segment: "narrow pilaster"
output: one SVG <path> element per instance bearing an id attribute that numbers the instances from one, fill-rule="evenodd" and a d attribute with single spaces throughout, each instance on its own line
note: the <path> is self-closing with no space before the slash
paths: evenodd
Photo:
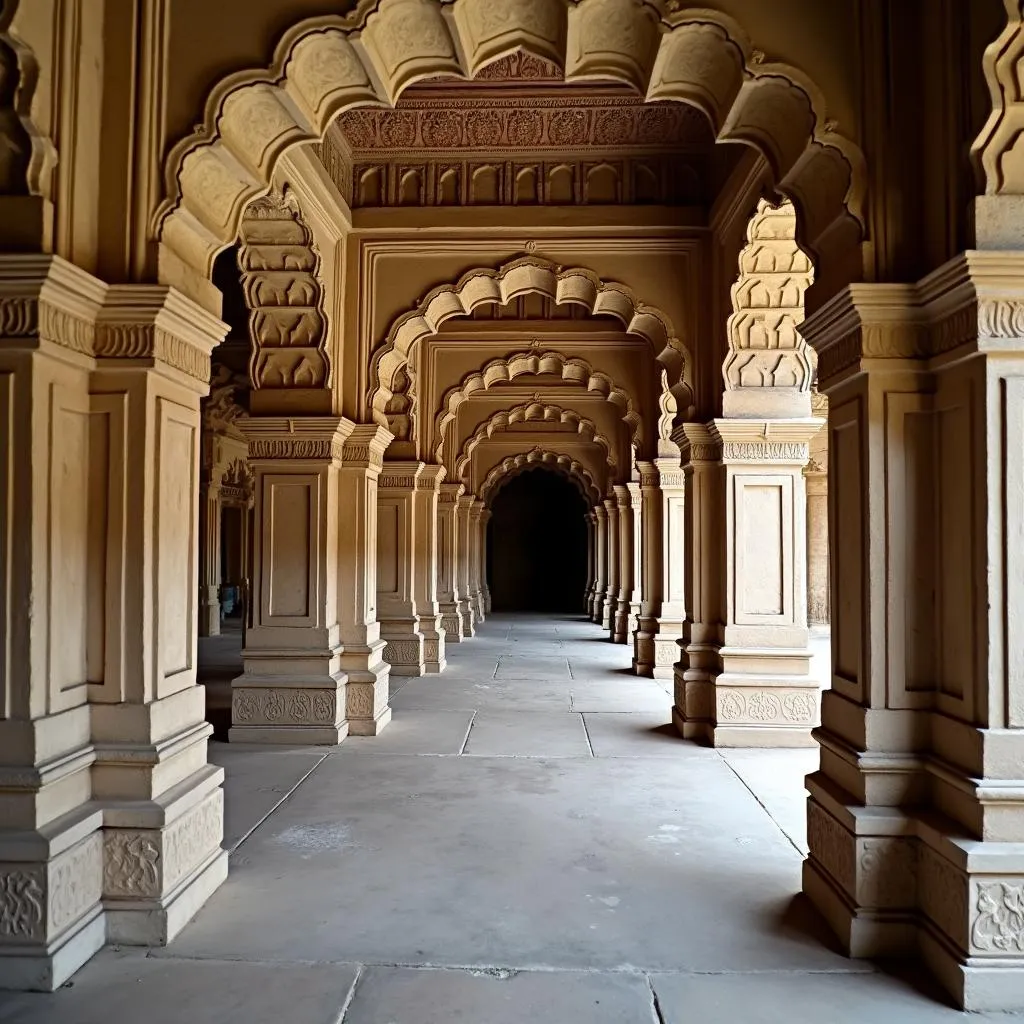
<path id="1" fill-rule="evenodd" d="M 679 659 L 683 625 L 686 616 L 685 589 L 685 511 L 684 476 L 679 457 L 656 459 L 661 502 L 661 556 L 662 602 L 657 617 L 657 631 L 655 637 L 654 676 L 658 678 L 673 678 L 674 664 Z"/>
<path id="2" fill-rule="evenodd" d="M 672 434 L 680 447 L 684 475 L 685 511 L 683 545 L 686 616 L 684 620 L 680 660 L 674 665 L 674 694 L 673 721 L 683 737 L 708 742 L 712 736 L 715 707 L 713 677 L 718 665 L 718 650 L 721 645 L 723 592 L 725 573 L 724 529 L 724 492 L 720 445 L 705 424 L 687 423 Z"/>
<path id="3" fill-rule="evenodd" d="M 337 584 L 341 521 L 338 510 L 341 460 L 344 443 L 355 424 L 338 416 L 292 417 L 262 416 L 246 418 L 243 425 L 248 444 L 248 461 L 254 475 L 255 529 L 249 621 L 243 651 L 244 673 L 232 683 L 232 741 L 292 744 L 337 744 L 348 734 Z"/>
<path id="4" fill-rule="evenodd" d="M 480 584 L 483 603 L 483 610 L 485 614 L 490 614 L 492 605 L 491 595 L 488 583 L 488 544 L 489 532 L 488 525 L 492 515 L 491 510 L 485 507 L 481 512 L 480 523 Z"/>
<path id="5" fill-rule="evenodd" d="M 655 639 L 662 603 L 663 573 L 663 511 L 658 469 L 652 462 L 640 461 L 636 464 L 640 475 L 641 508 L 640 523 L 641 563 L 641 586 L 640 609 L 637 628 L 634 638 L 633 670 L 638 675 L 653 677 L 656 665 Z"/>
<path id="6" fill-rule="evenodd" d="M 469 514 L 470 546 L 470 598 L 478 622 L 484 622 L 486 609 L 483 588 L 484 562 L 484 524 L 483 515 L 486 509 L 483 501 L 477 499 L 472 504 Z"/>
<path id="7" fill-rule="evenodd" d="M 371 424 L 357 424 L 345 439 L 339 476 L 339 518 L 343 525 L 337 558 L 340 632 L 343 648 L 341 667 L 347 676 L 346 709 L 350 733 L 354 735 L 376 735 L 387 725 L 392 715 L 388 702 L 389 665 L 382 659 L 386 642 L 381 638 L 377 612 L 377 484 L 383 465 L 383 454 L 393 436 L 384 428 Z"/>
<path id="8" fill-rule="evenodd" d="M 461 643 L 463 636 L 463 620 L 458 583 L 458 526 L 456 510 L 458 498 L 464 493 L 464 485 L 457 483 L 441 483 L 439 487 L 438 504 L 438 597 L 442 623 L 447 643 Z"/>
<path id="9" fill-rule="evenodd" d="M 587 544 L 587 579 L 582 604 L 588 617 L 590 617 L 594 590 L 596 569 L 595 534 L 596 530 L 594 513 L 589 509 L 585 516 Z"/>
<path id="10" fill-rule="evenodd" d="M 200 528 L 201 578 L 199 592 L 199 636 L 216 636 L 220 634 L 221 612 L 220 597 L 221 543 L 221 495 L 220 480 L 206 481 L 200 488 Z"/>
<path id="11" fill-rule="evenodd" d="M 618 601 L 620 562 L 620 547 L 619 512 L 616 497 L 603 499 L 607 517 L 606 540 L 606 570 L 607 574 L 604 598 L 602 608 L 601 626 L 608 632 L 610 639 L 614 640 L 615 617 Z"/>
<path id="12" fill-rule="evenodd" d="M 470 512 L 476 496 L 462 494 L 457 497 L 455 504 L 456 550 L 456 571 L 458 599 L 458 606 L 462 622 L 462 638 L 475 637 L 476 610 L 470 589 L 472 535 Z"/>
<path id="13" fill-rule="evenodd" d="M 227 875 L 227 853 L 220 848 L 223 832 L 223 770 L 208 763 L 204 690 L 196 684 L 200 431 L 200 400 L 208 391 L 211 350 L 225 335 L 227 326 L 172 289 L 156 286 L 110 286 L 97 320 L 95 347 L 97 361 L 89 386 L 96 401 L 121 411 L 123 431 L 122 491 L 107 510 L 108 527 L 117 527 L 117 539 L 106 557 L 117 564 L 113 599 L 117 610 L 106 618 L 108 630 L 102 686 L 90 687 L 94 757 L 92 796 L 105 809 L 103 897 L 108 942 L 151 945 L 167 943 L 180 931 Z"/>
<path id="14" fill-rule="evenodd" d="M 386 643 L 383 656 L 396 676 L 421 676 L 425 673 L 424 636 L 421 632 L 416 598 L 419 587 L 416 570 L 423 570 L 422 560 L 418 566 L 416 548 L 420 526 L 416 521 L 415 493 L 419 475 L 424 468 L 423 463 L 386 461 L 377 485 L 377 603 L 381 637 Z"/>
<path id="15" fill-rule="evenodd" d="M 641 559 L 642 536 L 640 519 L 641 507 L 640 484 L 632 482 L 627 484 L 615 486 L 619 523 L 619 587 L 617 597 L 613 636 L 614 642 L 623 644 L 632 643 L 640 612 L 640 590 L 642 574 Z"/>
<path id="16" fill-rule="evenodd" d="M 607 510 L 601 502 L 594 506 L 592 512 L 594 519 L 594 552 L 595 574 L 589 617 L 596 624 L 601 624 L 607 584 Z"/>
<path id="17" fill-rule="evenodd" d="M 438 597 L 438 526 L 439 522 L 438 505 L 439 489 L 446 473 L 444 466 L 423 464 L 416 481 L 414 519 L 414 562 L 415 596 L 420 632 L 423 637 L 424 667 L 427 673 L 440 673 L 446 666 L 446 633 L 443 626 Z"/>

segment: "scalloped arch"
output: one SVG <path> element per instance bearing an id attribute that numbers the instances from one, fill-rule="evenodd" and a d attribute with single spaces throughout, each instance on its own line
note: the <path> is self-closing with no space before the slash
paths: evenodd
<path id="1" fill-rule="evenodd" d="M 495 269 L 477 268 L 466 273 L 454 285 L 442 285 L 430 292 L 417 308 L 399 317 L 393 324 L 386 339 L 373 356 L 371 378 L 375 383 L 368 400 L 374 420 L 386 426 L 385 408 L 393 393 L 394 376 L 406 365 L 416 344 L 438 331 L 447 319 L 468 315 L 479 305 L 492 303 L 504 305 L 518 296 L 531 293 L 541 294 L 558 304 L 579 304 L 592 315 L 611 315 L 620 320 L 627 332 L 645 339 L 666 371 L 679 405 L 686 409 L 693 405 L 692 366 L 688 351 L 676 335 L 668 317 L 657 308 L 640 303 L 629 288 L 616 282 L 606 282 L 585 268 L 558 269 L 553 263 L 534 257 L 522 257 Z"/>
<path id="2" fill-rule="evenodd" d="M 555 471 L 566 477 L 575 484 L 586 501 L 593 504 L 601 499 L 601 492 L 588 469 L 579 461 L 564 453 L 560 453 L 544 448 L 536 447 L 527 452 L 507 457 L 490 471 L 480 488 L 480 499 L 489 504 L 497 493 L 509 480 L 532 468 L 541 467 Z"/>
<path id="3" fill-rule="evenodd" d="M 490 361 L 480 370 L 467 375 L 460 384 L 450 389 L 442 399 L 441 408 L 435 420 L 435 433 L 438 440 L 435 449 L 435 457 L 440 463 L 444 455 L 445 432 L 454 421 L 458 408 L 473 395 L 487 390 L 500 382 L 509 382 L 523 375 L 554 374 L 591 392 L 602 394 L 622 412 L 621 418 L 629 430 L 633 444 L 638 447 L 642 444 L 643 421 L 636 411 L 632 397 L 608 376 L 595 370 L 590 363 L 580 357 L 570 357 L 560 352 L 552 350 L 547 352 L 524 351 Z"/>
<path id="4" fill-rule="evenodd" d="M 774 172 L 776 187 L 799 204 L 810 231 L 807 242 L 813 252 L 817 236 L 834 232 L 837 220 L 852 221 L 857 232 L 839 232 L 842 238 L 863 238 L 865 175 L 864 158 L 855 144 L 838 133 L 819 90 L 797 69 L 781 63 L 765 63 L 739 24 L 726 15 L 708 10 L 669 11 L 677 5 L 653 0 L 501 0 L 501 17 L 494 17 L 494 0 L 361 0 L 350 14 L 305 20 L 284 34 L 269 66 L 226 76 L 209 94 L 201 129 L 172 148 L 165 165 L 165 197 L 153 215 L 152 234 L 170 253 L 161 253 L 160 274 L 197 274 L 208 280 L 217 251 L 234 240 L 244 203 L 269 187 L 277 161 L 291 146 L 321 139 L 334 118 L 345 109 L 362 105 L 393 105 L 408 85 L 436 74 L 470 77 L 501 56 L 519 48 L 560 65 L 567 81 L 614 80 L 640 92 L 647 101 L 681 101 L 702 110 L 719 140 L 751 145 L 763 152 Z"/>
<path id="5" fill-rule="evenodd" d="M 555 422 L 572 425 L 583 440 L 597 443 L 604 449 L 606 462 L 613 471 L 618 464 L 611 441 L 597 430 L 596 424 L 590 419 L 581 415 L 574 410 L 557 405 L 535 401 L 515 406 L 507 410 L 498 410 L 482 423 L 467 441 L 455 461 L 455 479 L 463 479 L 474 450 L 482 441 L 506 430 L 515 423 L 536 422 Z"/>

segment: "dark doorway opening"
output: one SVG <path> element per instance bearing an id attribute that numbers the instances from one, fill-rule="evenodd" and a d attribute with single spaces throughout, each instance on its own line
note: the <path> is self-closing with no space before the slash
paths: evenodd
<path id="1" fill-rule="evenodd" d="M 585 513 L 586 505 L 578 490 L 565 478 L 549 470 L 537 468 L 527 471 L 509 481 L 497 494 L 491 506 L 492 516 L 488 524 L 487 575 L 494 611 L 581 612 L 586 583 L 587 562 Z"/>

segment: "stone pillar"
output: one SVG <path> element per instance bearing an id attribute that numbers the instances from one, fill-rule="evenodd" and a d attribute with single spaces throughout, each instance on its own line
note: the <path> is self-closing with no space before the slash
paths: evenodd
<path id="1" fill-rule="evenodd" d="M 424 467 L 422 463 L 386 461 L 378 482 L 377 497 L 377 573 L 376 582 L 380 635 L 386 642 L 383 656 L 394 675 L 419 677 L 425 673 L 424 637 L 421 632 L 416 601 L 417 581 L 416 549 L 418 526 L 415 521 L 414 497 L 419 475 Z"/>
<path id="2" fill-rule="evenodd" d="M 615 617 L 618 601 L 620 562 L 620 546 L 619 513 L 616 497 L 603 499 L 607 518 L 606 541 L 606 584 L 602 611 L 601 626 L 609 633 L 609 638 L 614 640 Z"/>
<path id="3" fill-rule="evenodd" d="M 343 648 L 341 667 L 347 673 L 346 711 L 351 735 L 377 735 L 391 719 L 388 688 L 389 667 L 382 657 L 386 643 L 381 637 L 376 604 L 377 582 L 376 552 L 377 514 L 377 481 L 382 469 L 384 452 L 393 436 L 384 428 L 371 424 L 354 426 L 344 443 L 339 481 L 339 517 L 343 526 L 338 558 L 340 632 Z"/>
<path id="4" fill-rule="evenodd" d="M 810 459 L 804 473 L 807 498 L 807 565 L 808 621 L 811 627 L 826 627 L 830 621 L 829 606 L 829 570 L 828 513 L 827 430 L 821 430 L 811 442 Z M 827 418 L 828 402 L 826 396 L 814 393 L 811 399 L 815 416 Z"/>
<path id="5" fill-rule="evenodd" d="M 456 511 L 457 501 L 464 491 L 464 485 L 457 483 L 440 483 L 438 500 L 438 594 L 442 625 L 447 643 L 460 643 L 463 637 L 464 627 L 458 582 L 458 527 Z"/>
<path id="6" fill-rule="evenodd" d="M 641 461 L 636 464 L 640 475 L 641 508 L 640 523 L 641 563 L 641 588 L 640 611 L 634 642 L 633 669 L 637 675 L 653 676 L 655 668 L 655 639 L 662 602 L 663 570 L 663 508 L 657 468 L 652 462 Z"/>
<path id="7" fill-rule="evenodd" d="M 253 565 L 243 656 L 244 673 L 233 681 L 231 741 L 291 744 L 338 744 L 349 732 L 346 711 L 346 676 L 342 666 L 338 580 L 341 534 L 348 527 L 339 514 L 339 492 L 343 445 L 356 425 L 338 416 L 283 417 L 259 415 L 242 421 L 248 445 L 248 462 L 254 476 L 255 528 L 252 539 Z"/>
<path id="8" fill-rule="evenodd" d="M 706 424 L 686 423 L 672 434 L 680 448 L 684 475 L 685 512 L 683 546 L 686 617 L 684 621 L 680 660 L 674 667 L 674 694 L 673 721 L 683 738 L 706 741 L 713 735 L 715 706 L 713 678 L 718 664 L 718 651 L 721 644 L 721 614 L 724 580 L 724 488 L 720 449 Z"/>
<path id="9" fill-rule="evenodd" d="M 467 638 L 475 636 L 476 611 L 470 590 L 471 556 L 471 533 L 470 512 L 476 496 L 462 494 L 457 497 L 455 504 L 456 551 L 456 572 L 458 599 L 458 605 L 462 622 L 462 637 Z"/>
<path id="10" fill-rule="evenodd" d="M 124 467 L 115 454 L 127 442 L 125 396 L 91 396 L 89 390 L 96 317 L 105 298 L 104 284 L 57 257 L 0 255 L 0 554 L 5 590 L 0 609 L 4 647 L 0 687 L 0 962 L 0 989 L 55 990 L 104 944 L 102 804 L 91 802 L 92 759 L 90 694 L 105 689 L 106 673 L 118 670 L 120 608 L 114 588 L 122 573 L 131 573 L 124 520 Z M 120 671 L 109 682 L 120 694 Z M 60 445 L 51 444 L 53 430 L 59 431 Z M 110 569 L 105 566 L 108 543 L 112 554 Z"/>
<path id="11" fill-rule="evenodd" d="M 491 594 L 489 589 L 487 568 L 488 564 L 488 524 L 492 515 L 491 510 L 485 507 L 481 514 L 480 539 L 480 583 L 483 600 L 483 610 L 485 614 L 490 614 L 492 606 Z"/>
<path id="12" fill-rule="evenodd" d="M 623 644 L 632 643 L 640 612 L 640 590 L 642 573 L 641 556 L 642 532 L 640 520 L 641 498 L 639 483 L 615 485 L 619 524 L 619 583 L 613 633 L 613 641 Z"/>
<path id="13" fill-rule="evenodd" d="M 424 664 L 427 674 L 440 673 L 446 667 L 445 632 L 442 623 L 438 595 L 438 502 L 439 488 L 446 472 L 442 465 L 423 465 L 416 481 L 414 517 L 414 562 L 415 596 L 419 622 L 419 630 L 423 637 Z"/>
<path id="14" fill-rule="evenodd" d="M 221 615 L 220 593 L 221 575 L 221 490 L 219 476 L 206 482 L 200 486 L 200 527 L 201 579 L 199 591 L 199 636 L 216 636 L 220 635 Z"/>
<path id="15" fill-rule="evenodd" d="M 804 331 L 819 353 L 819 379 L 829 398 L 832 686 L 822 699 L 821 770 L 809 777 L 808 844 L 803 886 L 853 956 L 919 951 L 959 1005 L 973 1010 L 1020 1009 L 1024 990 L 1024 889 L 1022 781 L 1024 758 L 1024 399 L 1024 252 L 975 252 L 963 254 L 915 286 L 853 285 L 816 313 Z"/>
<path id="16" fill-rule="evenodd" d="M 686 615 L 685 590 L 685 555 L 684 550 L 685 524 L 684 476 L 679 457 L 656 459 L 661 501 L 661 562 L 662 596 L 661 607 L 657 617 L 657 630 L 654 643 L 655 647 L 654 676 L 658 678 L 673 678 L 674 665 L 679 657 L 683 626 Z"/>
<path id="17" fill-rule="evenodd" d="M 485 622 L 485 602 L 483 594 L 483 584 L 484 566 L 483 562 L 484 540 L 483 536 L 484 524 L 482 517 L 485 510 L 485 504 L 477 498 L 472 504 L 469 515 L 470 545 L 470 598 L 478 622 Z"/>
<path id="18" fill-rule="evenodd" d="M 593 511 L 589 510 L 585 515 L 587 543 L 587 578 L 585 590 L 583 597 L 583 607 L 590 618 L 595 580 L 596 557 L 595 550 L 595 520 Z"/>
<path id="19" fill-rule="evenodd" d="M 592 513 L 594 520 L 594 553 L 595 573 L 589 618 L 596 624 L 601 624 L 607 583 L 607 511 L 603 504 L 599 503 L 594 506 Z"/>

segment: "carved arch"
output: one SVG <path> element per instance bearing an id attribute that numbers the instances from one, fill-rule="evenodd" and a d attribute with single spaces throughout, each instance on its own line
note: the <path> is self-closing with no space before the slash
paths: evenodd
<path id="1" fill-rule="evenodd" d="M 557 405 L 535 401 L 516 406 L 507 410 L 498 410 L 482 423 L 467 441 L 455 461 L 455 479 L 463 479 L 474 450 L 482 441 L 508 429 L 512 424 L 527 422 L 556 422 L 573 426 L 582 440 L 596 443 L 604 449 L 606 461 L 610 469 L 616 469 L 617 461 L 612 441 L 597 430 L 595 422 L 573 410 Z"/>
<path id="2" fill-rule="evenodd" d="M 582 463 L 568 455 L 536 447 L 527 452 L 506 458 L 489 472 L 480 488 L 480 499 L 489 504 L 495 494 L 511 479 L 532 468 L 541 467 L 555 471 L 566 477 L 577 486 L 585 500 L 592 504 L 601 500 L 601 491 L 590 472 Z"/>
<path id="3" fill-rule="evenodd" d="M 273 192 L 248 204 L 240 227 L 241 241 L 238 257 L 246 303 L 250 311 L 249 326 L 252 343 L 250 374 L 253 389 L 324 388 L 330 384 L 330 362 L 327 350 L 327 324 L 320 273 L 320 257 L 293 193 L 287 190 L 282 194 Z"/>
<path id="4" fill-rule="evenodd" d="M 395 376 L 408 361 L 415 345 L 438 330 L 451 317 L 468 316 L 479 305 L 492 303 L 503 305 L 526 293 L 542 294 L 557 304 L 577 304 L 593 315 L 612 315 L 618 319 L 629 333 L 645 339 L 666 370 L 680 404 L 687 409 L 693 404 L 692 367 L 686 348 L 677 337 L 666 314 L 637 300 L 630 289 L 616 282 L 606 282 L 584 268 L 560 269 L 550 262 L 533 257 L 523 257 L 494 270 L 482 267 L 465 273 L 454 285 L 443 285 L 431 291 L 418 307 L 395 320 L 383 345 L 374 353 L 371 372 L 372 390 L 368 399 L 374 420 L 387 426 L 385 409 L 394 392 Z"/>
<path id="5" fill-rule="evenodd" d="M 567 81 L 612 80 L 642 92 L 647 100 L 685 102 L 704 112 L 719 140 L 752 145 L 764 154 L 772 169 L 776 188 L 799 204 L 809 247 L 843 223 L 850 227 L 840 235 L 858 242 L 863 237 L 865 169 L 861 152 L 828 118 L 823 95 L 799 70 L 782 63 L 768 63 L 733 18 L 705 9 L 683 10 L 668 0 L 466 0 L 450 6 L 438 0 L 360 0 L 349 14 L 308 19 L 283 35 L 270 66 L 231 74 L 211 90 L 201 129 L 172 148 L 165 168 L 165 199 L 154 214 L 153 235 L 174 255 L 161 259 L 162 274 L 174 274 L 175 259 L 208 279 L 216 252 L 234 239 L 245 202 L 268 188 L 278 159 L 293 145 L 322 139 L 333 119 L 345 109 L 362 105 L 394 105 L 405 88 L 422 78 L 443 75 L 472 78 L 486 65 L 515 50 L 523 50 L 561 66 Z"/>
<path id="6" fill-rule="evenodd" d="M 797 330 L 804 317 L 804 296 L 813 281 L 814 271 L 810 259 L 796 241 L 797 216 L 793 205 L 787 202 L 774 206 L 762 199 L 747 227 L 747 244 L 739 255 L 739 275 L 731 290 L 733 310 L 727 324 L 729 351 L 722 367 L 726 391 L 752 387 L 774 387 L 809 392 L 814 379 L 814 352 Z"/>
<path id="7" fill-rule="evenodd" d="M 620 410 L 622 419 L 629 430 L 634 447 L 641 445 L 643 422 L 635 407 L 632 397 L 605 374 L 595 371 L 591 364 L 582 358 L 570 357 L 556 351 L 525 351 L 490 361 L 479 371 L 467 375 L 460 384 L 450 389 L 443 398 L 435 423 L 435 429 L 438 440 L 435 450 L 436 461 L 442 461 L 446 430 L 455 420 L 458 408 L 473 395 L 486 390 L 502 382 L 509 382 L 523 375 L 551 374 L 578 385 L 588 391 L 601 394 Z"/>

